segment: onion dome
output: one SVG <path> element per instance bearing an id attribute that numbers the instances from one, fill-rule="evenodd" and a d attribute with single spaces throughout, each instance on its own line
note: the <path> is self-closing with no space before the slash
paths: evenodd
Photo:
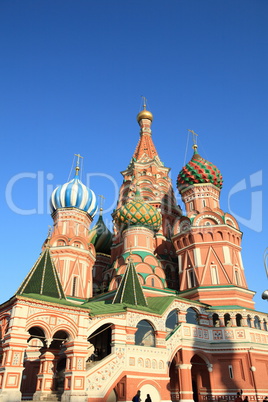
<path id="1" fill-rule="evenodd" d="M 102 207 L 100 210 L 100 215 L 96 224 L 89 232 L 89 242 L 94 245 L 95 249 L 97 253 L 101 253 L 109 255 L 111 254 L 112 236 L 112 234 L 104 223 L 102 215 Z"/>
<path id="2" fill-rule="evenodd" d="M 144 101 L 143 107 L 144 109 L 137 115 L 137 119 L 138 123 L 143 119 L 147 119 L 151 121 L 152 123 L 153 119 L 153 116 L 151 112 L 147 110 L 146 109 L 146 101 L 145 97 L 143 97 Z"/>
<path id="3" fill-rule="evenodd" d="M 194 145 L 194 152 L 193 156 L 189 162 L 183 167 L 178 176 L 177 183 L 177 188 L 180 190 L 191 185 L 196 184 L 209 183 L 214 185 L 220 189 L 222 188 L 222 184 L 223 182 L 221 173 L 219 169 L 213 164 L 200 156 L 197 151 L 197 145 Z"/>
<path id="4" fill-rule="evenodd" d="M 153 206 L 144 201 L 144 200 L 140 195 L 139 191 L 136 191 L 136 194 L 134 198 L 128 202 L 115 212 L 114 218 L 116 222 L 120 227 L 122 226 L 125 228 L 129 226 L 143 226 L 147 227 L 152 230 L 157 231 L 159 230 L 162 220 L 160 212 Z"/>
<path id="5" fill-rule="evenodd" d="M 63 208 L 76 208 L 86 212 L 93 218 L 96 213 L 98 208 L 95 193 L 83 184 L 79 179 L 78 173 L 80 168 L 76 165 L 76 170 L 75 177 L 70 181 L 64 184 L 57 187 L 52 193 L 50 203 L 52 214 L 56 209 Z"/>
<path id="6" fill-rule="evenodd" d="M 140 120 L 145 119 L 149 119 L 152 123 L 153 119 L 153 116 L 151 112 L 145 109 L 143 110 L 137 115 L 137 120 L 139 124 Z"/>

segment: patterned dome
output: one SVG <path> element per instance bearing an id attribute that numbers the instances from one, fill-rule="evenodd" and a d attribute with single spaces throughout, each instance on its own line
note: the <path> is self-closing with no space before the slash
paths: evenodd
<path id="1" fill-rule="evenodd" d="M 78 175 L 78 170 L 76 170 L 76 174 L 74 178 L 70 181 L 62 185 L 57 187 L 52 193 L 50 203 L 52 214 L 56 209 L 63 208 L 77 208 L 86 212 L 93 218 L 96 213 L 98 208 L 97 204 L 96 197 L 93 191 L 88 188 L 79 180 Z"/>
<path id="2" fill-rule="evenodd" d="M 177 188 L 180 190 L 188 186 L 195 184 L 210 183 L 221 189 L 223 181 L 221 173 L 219 169 L 214 165 L 210 162 L 201 157 L 197 152 L 196 147 L 194 153 L 194 154 L 191 160 L 183 167 L 178 176 L 177 183 Z"/>
<path id="3" fill-rule="evenodd" d="M 119 226 L 125 226 L 123 227 L 132 226 L 144 226 L 149 228 L 152 230 L 157 231 L 160 227 L 162 220 L 161 215 L 157 209 L 153 206 L 147 203 L 140 197 L 137 191 L 134 199 L 128 202 L 115 212 L 115 220 Z"/>
<path id="4" fill-rule="evenodd" d="M 89 242 L 93 244 L 97 253 L 101 253 L 109 255 L 111 254 L 112 236 L 112 234 L 104 223 L 101 213 L 96 224 L 89 232 Z"/>

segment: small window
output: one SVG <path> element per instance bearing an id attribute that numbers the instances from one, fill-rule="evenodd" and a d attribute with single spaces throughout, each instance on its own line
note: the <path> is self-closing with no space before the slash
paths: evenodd
<path id="1" fill-rule="evenodd" d="M 261 325 L 260 320 L 258 316 L 255 316 L 254 319 L 254 327 L 257 329 L 261 329 Z"/>
<path id="2" fill-rule="evenodd" d="M 73 297 L 76 296 L 76 292 L 77 288 L 76 290 L 77 286 L 77 277 L 74 277 L 73 279 L 72 294 Z"/>
<path id="3" fill-rule="evenodd" d="M 188 276 L 188 288 L 191 288 L 196 286 L 195 275 L 194 276 L 194 271 L 193 269 L 189 269 L 187 272 Z"/>
<path id="4" fill-rule="evenodd" d="M 192 212 L 193 208 L 193 202 L 190 202 L 189 207 L 190 205 L 190 209 Z"/>
<path id="5" fill-rule="evenodd" d="M 154 287 L 155 286 L 155 282 L 154 278 L 151 278 L 151 286 Z"/>
<path id="6" fill-rule="evenodd" d="M 214 265 L 210 267 L 211 274 L 211 278 L 212 284 L 219 284 L 218 273 L 217 268 L 218 267 Z"/>
<path id="7" fill-rule="evenodd" d="M 232 326 L 231 318 L 229 313 L 228 313 L 224 315 L 224 322 L 226 327 L 228 327 Z"/>
<path id="8" fill-rule="evenodd" d="M 264 319 L 263 323 L 263 327 L 266 332 L 267 330 L 267 323 Z"/>
<path id="9" fill-rule="evenodd" d="M 207 206 L 206 205 L 206 200 L 204 199 L 203 198 L 202 203 L 203 207 Z"/>
<path id="10" fill-rule="evenodd" d="M 233 370 L 232 365 L 229 365 L 228 367 L 229 371 L 229 375 L 231 379 L 235 378 L 233 376 Z"/>
<path id="11" fill-rule="evenodd" d="M 213 326 L 216 327 L 220 327 L 220 323 L 219 316 L 218 314 L 214 313 L 212 317 L 213 321 Z"/>
<path id="12" fill-rule="evenodd" d="M 242 318 L 241 314 L 236 314 L 236 324 L 238 327 L 242 326 Z"/>
<path id="13" fill-rule="evenodd" d="M 253 326 L 251 324 L 251 318 L 248 314 L 247 319 L 247 323 L 248 327 L 249 327 Z"/>
<path id="14" fill-rule="evenodd" d="M 238 286 L 240 285 L 240 279 L 238 270 L 235 270 L 235 281 Z"/>

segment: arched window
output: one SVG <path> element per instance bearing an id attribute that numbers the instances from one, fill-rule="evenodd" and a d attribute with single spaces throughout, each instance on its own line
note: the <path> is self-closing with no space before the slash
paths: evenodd
<path id="1" fill-rule="evenodd" d="M 144 320 L 143 320 L 139 322 L 137 326 L 137 330 L 135 334 L 135 345 L 138 345 L 150 347 L 155 347 L 155 335 L 154 330 L 152 326 L 148 321 Z"/>
<path id="2" fill-rule="evenodd" d="M 227 312 L 224 316 L 224 323 L 226 327 L 228 327 L 232 326 L 230 314 L 228 313 Z"/>
<path id="3" fill-rule="evenodd" d="M 45 334 L 42 328 L 38 327 L 39 326 L 34 326 L 29 329 L 28 332 L 30 335 L 30 336 L 27 341 L 29 343 L 33 342 L 32 341 L 32 339 L 36 339 L 40 341 L 44 347 L 50 345 L 46 345 L 46 341 Z"/>
<path id="4" fill-rule="evenodd" d="M 61 349 L 64 345 L 65 342 L 70 338 L 68 333 L 66 331 L 62 330 L 58 330 L 53 336 L 53 339 L 50 346 L 51 349 Z"/>
<path id="5" fill-rule="evenodd" d="M 234 271 L 235 275 L 235 279 L 236 285 L 238 285 L 239 287 L 240 283 L 240 279 L 238 270 L 236 270 Z"/>
<path id="6" fill-rule="evenodd" d="M 236 314 L 236 324 L 238 327 L 242 326 L 242 315 L 240 314 Z"/>
<path id="7" fill-rule="evenodd" d="M 212 317 L 213 321 L 213 326 L 216 327 L 220 327 L 220 323 L 219 316 L 218 314 L 214 313 Z"/>
<path id="8" fill-rule="evenodd" d="M 178 317 L 177 310 L 175 309 L 168 314 L 166 321 L 166 330 L 167 332 L 171 332 L 178 324 Z"/>
<path id="9" fill-rule="evenodd" d="M 257 329 L 261 329 L 261 325 L 260 320 L 258 316 L 255 316 L 254 319 L 254 327 Z"/>
<path id="10" fill-rule="evenodd" d="M 251 324 L 251 318 L 249 314 L 247 317 L 247 323 L 248 327 L 249 327 L 253 326 Z"/>
<path id="11" fill-rule="evenodd" d="M 196 281 L 194 272 L 193 268 L 191 268 L 187 270 L 188 287 L 189 288 L 195 287 L 196 285 Z"/>
<path id="12" fill-rule="evenodd" d="M 264 319 L 263 323 L 263 327 L 266 332 L 267 330 L 267 323 Z"/>
<path id="13" fill-rule="evenodd" d="M 186 316 L 186 322 L 189 323 L 194 324 L 198 324 L 198 314 L 196 310 L 190 307 L 191 308 L 188 308 Z"/>

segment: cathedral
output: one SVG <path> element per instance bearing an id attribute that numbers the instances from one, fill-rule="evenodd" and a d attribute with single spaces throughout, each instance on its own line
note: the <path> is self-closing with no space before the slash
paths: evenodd
<path id="1" fill-rule="evenodd" d="M 87 402 L 131 402 L 139 389 L 141 402 L 150 394 L 152 402 L 192 402 L 234 400 L 239 391 L 251 401 L 262 401 L 268 393 L 268 314 L 254 310 L 254 292 L 248 289 L 241 253 L 241 232 L 235 218 L 220 208 L 222 177 L 220 170 L 212 163 L 202 157 L 194 143 L 192 159 L 178 172 L 177 187 L 185 207 L 185 214 L 177 204 L 168 169 L 161 160 L 152 140 L 152 113 L 145 108 L 136 116 L 140 130 L 138 143 L 129 164 L 122 173 L 123 178 L 116 208 L 113 212 L 113 234 L 106 226 L 94 192 L 82 183 L 78 162 L 71 181 L 56 187 L 51 196 L 51 213 L 53 228 L 45 240 L 39 257 L 13 296 L 0 306 L 0 402 L 40 401 Z M 95 226 L 91 227 L 95 215 L 97 220 Z"/>

